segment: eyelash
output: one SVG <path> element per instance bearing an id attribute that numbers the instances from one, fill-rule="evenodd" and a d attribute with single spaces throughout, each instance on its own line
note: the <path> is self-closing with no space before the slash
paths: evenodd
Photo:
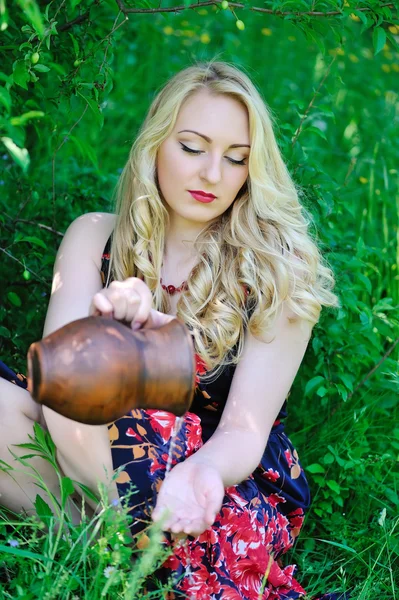
<path id="1" fill-rule="evenodd" d="M 193 154 L 194 154 L 198 155 L 202 153 L 202 151 L 196 151 L 187 147 L 182 142 L 178 142 L 181 144 L 183 151 Z M 246 166 L 246 163 L 244 162 L 245 158 L 241 161 L 235 161 L 235 160 L 228 157 L 226 158 L 234 165 L 242 166 Z"/>

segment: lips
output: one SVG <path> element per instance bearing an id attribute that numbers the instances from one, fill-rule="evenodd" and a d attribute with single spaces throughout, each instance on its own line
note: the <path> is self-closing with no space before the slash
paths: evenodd
<path id="1" fill-rule="evenodd" d="M 195 190 L 188 190 L 191 195 L 197 200 L 206 203 L 211 202 L 217 197 L 212 194 L 208 194 L 204 192 Z"/>

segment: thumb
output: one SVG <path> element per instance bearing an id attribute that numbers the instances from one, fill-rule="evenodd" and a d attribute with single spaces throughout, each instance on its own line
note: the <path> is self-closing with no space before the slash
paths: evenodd
<path id="1" fill-rule="evenodd" d="M 166 314 L 151 308 L 149 316 L 145 323 L 144 322 L 143 328 L 148 329 L 157 329 L 167 324 L 177 317 Z"/>

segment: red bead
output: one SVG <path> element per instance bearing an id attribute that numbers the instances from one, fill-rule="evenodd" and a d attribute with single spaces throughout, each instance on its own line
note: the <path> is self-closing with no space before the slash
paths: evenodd
<path id="1" fill-rule="evenodd" d="M 169 295 L 173 295 L 177 292 L 181 292 L 183 290 L 187 289 L 187 282 L 183 282 L 181 286 L 178 288 L 172 285 L 167 286 L 162 283 L 162 277 L 160 280 L 161 286 Z"/>

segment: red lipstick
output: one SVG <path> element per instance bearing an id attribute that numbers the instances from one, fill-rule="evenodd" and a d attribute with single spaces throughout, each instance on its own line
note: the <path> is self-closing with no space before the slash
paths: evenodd
<path id="1" fill-rule="evenodd" d="M 191 195 L 197 200 L 204 203 L 208 203 L 213 201 L 216 197 L 215 195 L 207 193 L 202 191 L 196 190 L 188 190 Z"/>

